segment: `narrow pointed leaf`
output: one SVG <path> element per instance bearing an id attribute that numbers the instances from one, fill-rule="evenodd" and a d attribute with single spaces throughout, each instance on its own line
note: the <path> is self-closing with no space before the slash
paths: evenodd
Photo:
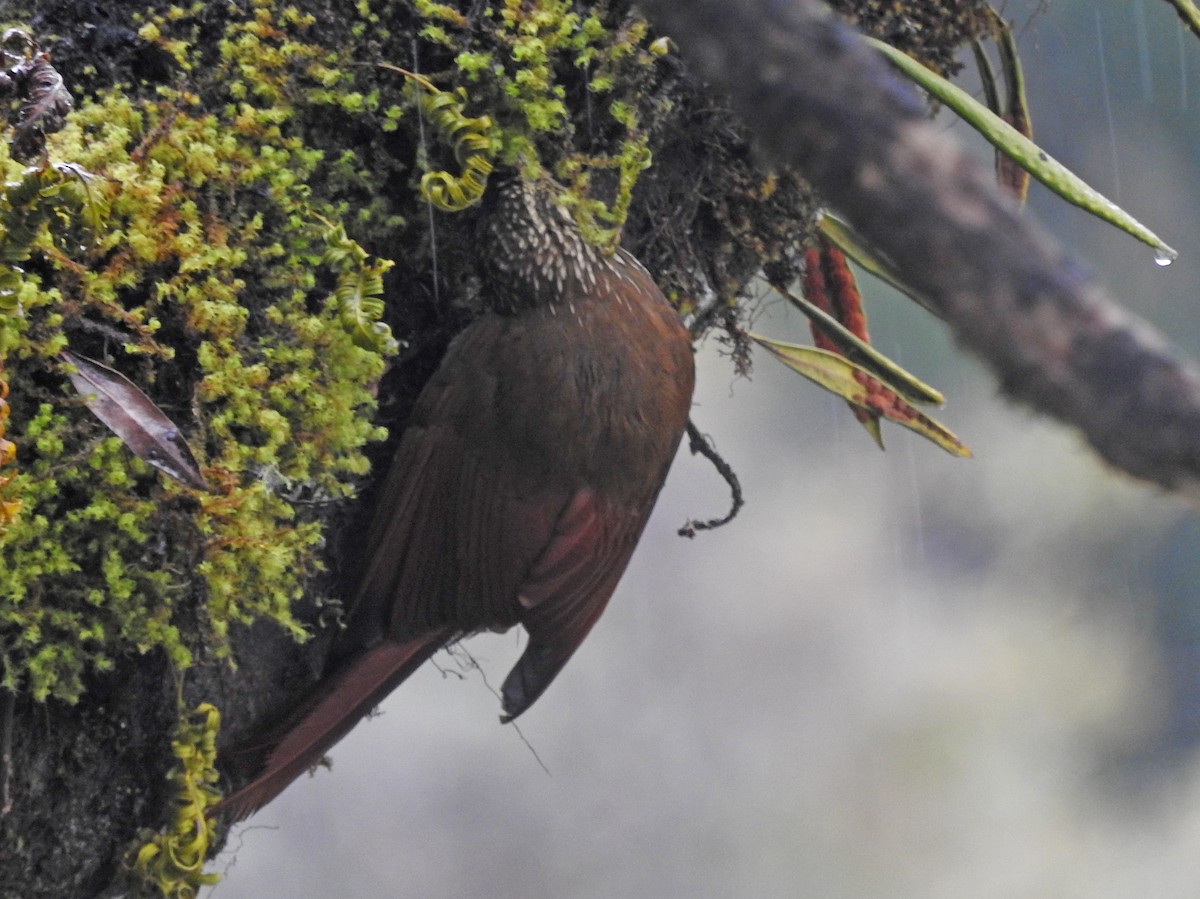
<path id="1" fill-rule="evenodd" d="M 1200 36 L 1200 11 L 1191 0 L 1167 0 L 1176 10 L 1181 19 L 1185 22 L 1195 35 Z"/>
<path id="2" fill-rule="evenodd" d="M 972 49 L 983 90 L 984 102 L 993 113 L 1000 115 L 1002 111 L 995 71 L 983 48 L 982 40 L 978 39 L 972 41 Z"/>
<path id="3" fill-rule="evenodd" d="M 1122 230 L 1154 248 L 1158 259 L 1165 263 L 1177 257 L 1178 253 L 1148 228 L 1094 189 L 1001 118 L 991 112 L 968 93 L 930 70 L 904 53 L 877 39 L 863 37 L 870 45 L 881 52 L 908 77 L 963 118 L 985 138 L 1058 195 Z"/>
<path id="4" fill-rule="evenodd" d="M 866 316 L 856 278 L 845 253 L 827 241 L 818 240 L 817 245 L 804 250 L 804 270 L 801 295 L 816 308 L 830 315 L 841 325 L 866 344 L 870 343 Z M 880 448 L 884 449 L 878 414 L 848 403 L 855 418 L 864 427 Z M 836 340 L 825 333 L 816 321 L 810 320 L 810 328 L 816 347 L 845 355 Z"/>
<path id="5" fill-rule="evenodd" d="M 997 45 L 1005 78 L 1007 106 L 1000 117 L 1026 139 L 1032 139 L 1032 124 L 1029 113 L 1023 72 L 1011 25 L 993 11 L 1000 32 Z M 1022 205 L 1026 202 L 1031 173 L 998 149 L 996 170 L 1000 184 L 1014 194 Z"/>
<path id="6" fill-rule="evenodd" d="M 892 263 L 867 246 L 849 225 L 826 210 L 822 212 L 818 226 L 823 237 L 843 252 L 849 258 L 867 272 L 907 296 L 932 314 L 940 316 L 927 299 L 897 277 Z"/>
<path id="7" fill-rule="evenodd" d="M 67 374 L 76 390 L 82 395 L 88 408 L 141 459 L 171 477 L 197 489 L 207 489 L 207 484 L 191 452 L 178 429 L 150 398 L 127 378 L 115 370 L 92 359 L 64 350 L 60 356 L 73 367 L 67 369 Z"/>
<path id="8" fill-rule="evenodd" d="M 921 381 L 874 348 L 857 337 L 830 316 L 803 297 L 773 284 L 774 289 L 782 295 L 822 330 L 832 343 L 859 368 L 864 370 L 881 380 L 912 403 L 941 406 L 946 398 L 937 390 Z"/>
<path id="9" fill-rule="evenodd" d="M 947 428 L 915 408 L 864 369 L 842 356 L 817 348 L 786 343 L 750 333 L 749 337 L 794 371 L 856 406 L 878 414 L 919 434 L 954 456 L 971 457 L 971 451 Z"/>
<path id="10" fill-rule="evenodd" d="M 856 420 L 861 424 L 878 447 L 882 450 L 886 449 L 883 438 L 880 420 L 881 414 L 856 406 L 852 406 L 856 415 Z"/>

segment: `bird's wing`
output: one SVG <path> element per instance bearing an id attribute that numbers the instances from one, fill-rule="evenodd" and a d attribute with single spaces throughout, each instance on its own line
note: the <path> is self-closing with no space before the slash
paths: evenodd
<path id="1" fill-rule="evenodd" d="M 380 504 L 389 513 L 380 518 L 370 537 L 371 554 L 361 577 L 351 628 L 369 636 L 371 629 L 360 627 L 362 618 L 376 621 L 375 632 L 390 639 L 408 639 L 424 631 L 449 626 L 463 632 L 511 627 L 522 615 L 516 599 L 520 585 L 555 531 L 555 523 L 570 497 L 569 491 L 550 489 L 523 495 L 507 482 L 505 467 L 490 464 L 468 449 L 460 436 L 439 425 L 407 433 L 392 468 L 404 476 L 388 480 Z"/>
<path id="2" fill-rule="evenodd" d="M 445 361 L 423 392 L 383 484 L 366 544 L 368 554 L 361 573 L 351 625 L 366 635 L 359 645 L 371 644 L 370 623 L 378 635 L 405 641 L 424 631 L 449 626 L 463 632 L 510 627 L 519 621 L 523 611 L 516 601 L 519 589 L 554 534 L 556 524 L 576 489 L 561 475 L 534 461 L 518 436 L 522 430 L 505 417 L 496 397 L 512 387 L 503 374 L 517 366 L 520 346 L 503 356 L 508 323 L 499 317 L 486 317 L 473 324 L 454 343 Z M 537 394 L 536 384 L 525 392 Z"/>
<path id="3" fill-rule="evenodd" d="M 541 695 L 577 649 L 603 611 L 626 568 L 649 513 L 628 512 L 606 503 L 590 488 L 579 489 L 555 523 L 553 534 L 519 589 L 519 602 L 525 610 L 521 620 L 530 637 L 529 645 L 501 688 L 505 721 L 517 717 Z"/>

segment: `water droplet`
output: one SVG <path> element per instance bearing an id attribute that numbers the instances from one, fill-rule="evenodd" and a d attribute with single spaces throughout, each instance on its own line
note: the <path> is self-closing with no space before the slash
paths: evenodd
<path id="1" fill-rule="evenodd" d="M 1161 267 L 1165 267 L 1170 265 L 1175 261 L 1178 256 L 1177 251 L 1166 247 L 1156 249 L 1155 254 L 1155 263 Z"/>

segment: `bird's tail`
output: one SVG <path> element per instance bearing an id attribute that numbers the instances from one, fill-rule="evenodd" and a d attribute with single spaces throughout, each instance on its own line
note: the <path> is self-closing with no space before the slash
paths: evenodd
<path id="1" fill-rule="evenodd" d="M 312 693 L 278 725 L 233 750 L 229 755 L 261 759 L 259 772 L 253 779 L 220 802 L 213 810 L 231 822 L 245 819 L 278 796 L 291 782 L 320 761 L 322 757 L 385 697 L 454 636 L 452 631 L 436 631 L 405 643 L 385 641 L 344 661 L 336 670 L 317 684 Z"/>

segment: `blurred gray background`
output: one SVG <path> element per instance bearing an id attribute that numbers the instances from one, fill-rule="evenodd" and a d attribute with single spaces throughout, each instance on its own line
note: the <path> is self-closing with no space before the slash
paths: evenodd
<path id="1" fill-rule="evenodd" d="M 950 401 L 939 417 L 975 450 L 975 460 L 957 460 L 892 425 L 881 454 L 841 404 L 760 354 L 752 381 L 737 380 L 711 343 L 702 350 L 695 418 L 741 475 L 749 504 L 734 524 L 689 542 L 674 535 L 685 519 L 723 513 L 728 494 L 708 465 L 681 454 L 634 561 L 607 614 L 548 693 L 520 722 L 523 737 L 496 722 L 500 704 L 492 693 L 521 649 L 516 634 L 469 641 L 487 679 L 444 654 L 410 680 L 333 752 L 334 770 L 303 779 L 236 832 L 214 868 L 226 876 L 209 899 L 653 897 L 1189 897 L 1200 895 L 1200 518 L 1193 507 L 1105 469 L 1074 436 L 1002 401 L 979 364 L 959 353 L 939 322 L 875 283 L 866 288 L 872 334 L 879 347 L 943 390 Z M 1160 0 L 1009 0 L 1003 12 L 1018 23 L 1037 137 L 1048 150 L 1161 234 L 1182 256 L 1169 269 L 1155 266 L 1152 251 L 1033 186 L 1031 208 L 1133 312 L 1153 321 L 1194 357 L 1200 355 L 1200 45 Z M 781 338 L 805 339 L 806 325 L 780 305 L 765 301 L 757 329 Z"/>

